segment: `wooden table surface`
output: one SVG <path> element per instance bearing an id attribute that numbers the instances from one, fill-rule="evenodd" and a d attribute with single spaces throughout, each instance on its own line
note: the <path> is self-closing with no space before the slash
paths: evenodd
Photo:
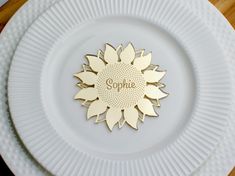
<path id="1" fill-rule="evenodd" d="M 0 8 L 0 31 L 2 30 L 7 22 L 19 7 L 20 7 L 28 0 L 8 0 L 8 1 L 5 5 Z M 232 25 L 235 29 L 235 0 L 210 0 L 211 3 L 215 5 L 217 9 L 219 9 Z M 235 176 L 235 167 L 232 172 L 228 175 L 231 176 Z"/>

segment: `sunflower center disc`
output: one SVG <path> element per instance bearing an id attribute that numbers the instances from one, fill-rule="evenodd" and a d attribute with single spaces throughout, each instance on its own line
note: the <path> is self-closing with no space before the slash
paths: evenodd
<path id="1" fill-rule="evenodd" d="M 138 101 L 144 97 L 145 84 L 146 84 L 143 76 L 142 73 L 133 66 L 128 64 L 120 63 L 115 63 L 117 64 L 113 64 L 107 65 L 105 69 L 101 71 L 98 75 L 98 80 L 96 85 L 97 91 L 98 89 L 99 98 L 106 103 L 109 107 L 120 108 L 122 109 L 130 107 L 136 105 Z"/>

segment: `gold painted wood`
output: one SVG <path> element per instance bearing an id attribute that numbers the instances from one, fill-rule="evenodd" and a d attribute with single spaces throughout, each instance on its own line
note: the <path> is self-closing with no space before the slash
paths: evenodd
<path id="1" fill-rule="evenodd" d="M 20 6 L 24 4 L 27 0 L 9 0 L 7 3 L 7 4 L 0 8 L 0 32 L 10 18 Z M 224 15 L 232 25 L 235 29 L 235 0 L 210 0 L 210 2 L 216 6 Z M 235 176 L 235 167 L 232 172 L 228 175 L 231 176 Z"/>

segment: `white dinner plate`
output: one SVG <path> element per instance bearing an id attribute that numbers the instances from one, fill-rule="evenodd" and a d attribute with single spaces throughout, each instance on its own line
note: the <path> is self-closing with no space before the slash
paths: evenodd
<path id="1" fill-rule="evenodd" d="M 204 24 L 186 8 L 176 1 L 108 1 L 80 1 L 72 0 L 59 2 L 38 18 L 28 30 L 17 48 L 10 71 L 8 90 L 10 109 L 14 123 L 19 134 L 27 148 L 38 161 L 53 174 L 58 175 L 115 175 L 158 175 L 188 175 L 195 171 L 209 156 L 221 138 L 231 111 L 231 77 L 228 65 L 218 44 Z M 77 90 L 75 86 L 76 82 L 72 76 L 81 66 L 84 61 L 84 55 L 88 53 L 94 53 L 107 42 L 116 46 L 121 43 L 126 44 L 131 41 L 138 48 L 146 48 L 154 54 L 153 63 L 159 65 L 167 70 L 165 81 L 170 96 L 159 110 L 160 117 L 156 119 L 146 119 L 139 131 L 126 128 L 110 133 L 104 125 L 97 125 L 86 121 L 86 109 L 80 106 L 72 98 Z"/>
<path id="2" fill-rule="evenodd" d="M 1 48 L 1 53 L 0 57 L 1 61 L 1 89 L 1 105 L 3 105 L 0 112 L 1 113 L 0 124 L 1 129 L 0 132 L 0 141 L 1 143 L 0 148 L 1 154 L 8 165 L 14 172 L 17 175 L 48 175 L 47 171 L 40 166 L 37 161 L 33 159 L 24 147 L 16 134 L 9 117 L 8 111 L 8 105 L 4 103 L 7 101 L 6 96 L 6 80 L 10 62 L 15 49 L 19 41 L 24 33 L 34 20 L 54 2 L 50 0 L 48 1 L 44 0 L 36 1 L 33 0 L 28 3 L 14 16 L 1 35 L 1 40 L 0 44 Z M 231 64 L 232 72 L 234 63 L 232 59 L 234 55 L 234 32 L 232 28 L 220 13 L 218 13 L 216 9 L 206 1 L 183 1 L 178 1 L 184 4 L 188 8 L 204 22 L 210 30 L 214 37 L 219 43 L 220 46 L 226 54 L 226 58 Z M 226 135 L 206 163 L 202 166 L 200 170 L 196 171 L 194 175 L 226 175 L 230 170 L 234 164 L 234 150 L 233 146 L 234 132 L 234 118 L 229 118 L 229 127 L 226 131 Z"/>

